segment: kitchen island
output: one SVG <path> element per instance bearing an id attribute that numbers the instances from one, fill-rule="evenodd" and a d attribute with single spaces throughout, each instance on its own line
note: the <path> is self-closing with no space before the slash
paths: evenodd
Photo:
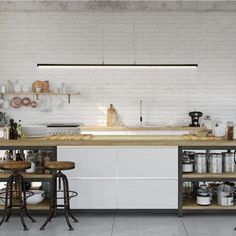
<path id="1" fill-rule="evenodd" d="M 186 140 L 184 136 L 176 135 L 172 136 L 168 135 L 79 135 L 81 136 L 71 138 L 65 137 L 41 138 L 23 138 L 19 140 L 0 140 L 0 148 L 4 150 L 9 148 L 20 149 L 55 149 L 56 156 L 57 160 L 68 160 L 76 162 L 76 168 L 66 173 L 70 182 L 71 189 L 79 192 L 79 197 L 72 199 L 71 204 L 72 209 L 152 209 L 168 211 L 173 210 L 182 214 L 184 207 L 182 203 L 182 180 L 202 179 L 200 175 L 182 176 L 182 150 L 186 149 L 207 150 L 211 149 L 224 150 L 236 150 L 236 140 L 232 141 L 228 141 L 220 139 L 212 140 Z M 221 180 L 227 177 L 227 181 L 236 179 L 236 173 L 229 176 L 220 175 Z M 187 210 L 190 210 L 191 206 L 188 202 Z M 208 175 L 208 179 L 213 177 Z M 195 205 L 192 208 L 197 209 Z"/>

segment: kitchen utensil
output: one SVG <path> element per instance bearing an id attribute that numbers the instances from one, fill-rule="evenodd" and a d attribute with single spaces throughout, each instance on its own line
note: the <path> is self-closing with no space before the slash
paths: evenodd
<path id="1" fill-rule="evenodd" d="M 209 206 L 211 204 L 212 196 L 207 185 L 203 184 L 204 185 L 200 185 L 198 190 L 197 191 L 197 197 L 196 202 L 198 205 L 205 206 Z"/>
<path id="2" fill-rule="evenodd" d="M 194 156 L 194 169 L 196 173 L 206 173 L 207 171 L 207 158 L 206 153 L 195 153 Z"/>
<path id="3" fill-rule="evenodd" d="M 28 106 L 32 103 L 31 102 L 30 98 L 26 97 L 24 97 L 21 101 L 22 105 L 27 106 Z"/>
<path id="4" fill-rule="evenodd" d="M 117 113 L 113 106 L 113 104 L 110 104 L 110 106 L 107 110 L 107 126 L 112 127 L 110 126 L 114 126 L 116 125 L 117 117 Z"/>
<path id="5" fill-rule="evenodd" d="M 6 113 L 4 113 L 0 111 L 0 127 L 1 127 L 5 126 L 7 122 L 6 117 Z"/>
<path id="6" fill-rule="evenodd" d="M 199 120 L 199 119 L 203 114 L 202 112 L 196 111 L 192 111 L 194 112 L 190 112 L 189 115 L 191 118 L 192 123 L 188 126 L 196 127 L 200 127 Z"/>
<path id="7" fill-rule="evenodd" d="M 41 203 L 44 199 L 44 197 L 45 191 L 41 190 L 30 190 L 28 191 L 34 193 L 32 194 L 34 195 L 30 196 L 26 199 L 26 203 L 29 204 L 33 205 Z"/>
<path id="8" fill-rule="evenodd" d="M 216 121 L 213 127 L 212 131 L 214 136 L 218 137 L 222 137 L 225 136 L 225 123 L 221 121 Z"/>
<path id="9" fill-rule="evenodd" d="M 214 174 L 218 174 L 222 173 L 222 154 L 220 153 L 210 153 L 209 156 L 209 172 Z"/>
<path id="10" fill-rule="evenodd" d="M 228 196 L 234 196 L 234 188 L 230 185 L 226 184 L 222 184 L 218 186 L 217 191 L 217 202 L 219 205 L 226 206 L 227 204 L 231 205 L 232 204 L 230 199 L 228 199 Z"/>
<path id="11" fill-rule="evenodd" d="M 37 103 L 36 101 L 32 101 L 31 103 L 31 107 L 34 108 L 36 108 L 38 104 Z"/>
<path id="12" fill-rule="evenodd" d="M 235 170 L 235 153 L 228 151 L 230 152 L 224 152 L 222 153 L 223 159 L 223 171 L 227 173 L 233 173 Z"/>
<path id="13" fill-rule="evenodd" d="M 183 157 L 182 168 L 182 172 L 185 173 L 189 173 L 193 172 L 193 163 L 190 158 L 187 152 L 185 152 L 184 154 L 183 152 Z"/>
<path id="14" fill-rule="evenodd" d="M 17 97 L 14 97 L 12 98 L 10 103 L 13 108 L 19 108 L 21 105 L 21 98 Z"/>
<path id="15" fill-rule="evenodd" d="M 4 102 L 3 98 L 0 98 L 0 108 L 3 108 Z"/>

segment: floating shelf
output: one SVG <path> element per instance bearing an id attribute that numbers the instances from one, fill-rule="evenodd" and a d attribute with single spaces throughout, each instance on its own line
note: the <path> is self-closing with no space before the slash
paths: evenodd
<path id="1" fill-rule="evenodd" d="M 38 100 L 39 95 L 40 96 L 44 96 L 46 95 L 53 96 L 68 96 L 68 102 L 69 104 L 71 100 L 71 96 L 76 96 L 80 95 L 80 92 L 70 92 L 64 93 L 48 92 L 41 92 L 39 93 L 31 91 L 32 92 L 22 92 L 16 93 L 18 92 L 12 92 L 0 93 L 2 98 L 4 98 L 5 95 L 14 96 L 36 96 Z"/>

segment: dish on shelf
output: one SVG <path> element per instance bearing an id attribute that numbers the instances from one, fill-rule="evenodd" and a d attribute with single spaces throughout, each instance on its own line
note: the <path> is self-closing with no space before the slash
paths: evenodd
<path id="1" fill-rule="evenodd" d="M 24 97 L 21 101 L 22 105 L 27 106 L 29 106 L 31 103 L 31 99 L 27 97 Z"/>
<path id="2" fill-rule="evenodd" d="M 47 127 L 45 126 L 22 126 L 22 132 L 25 138 L 26 137 L 32 137 L 36 138 L 43 137 L 47 135 Z"/>
<path id="3" fill-rule="evenodd" d="M 17 97 L 14 97 L 12 98 L 10 103 L 13 108 L 18 108 L 22 105 L 22 101 L 21 98 Z"/>

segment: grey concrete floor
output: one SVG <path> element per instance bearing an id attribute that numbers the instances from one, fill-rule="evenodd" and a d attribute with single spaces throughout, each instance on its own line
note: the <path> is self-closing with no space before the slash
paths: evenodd
<path id="1" fill-rule="evenodd" d="M 144 214 L 146 215 L 130 214 L 116 215 L 112 214 L 108 215 L 88 214 L 82 214 L 77 216 L 81 222 L 77 223 L 73 223 L 74 231 L 69 231 L 63 217 L 59 216 L 51 221 L 43 232 L 38 230 L 43 223 L 46 217 L 38 216 L 34 216 L 37 222 L 32 224 L 28 220 L 27 223 L 30 231 L 24 231 L 23 232 L 19 217 L 13 216 L 8 223 L 4 223 L 0 228 L 0 236 L 29 236 L 35 236 L 39 235 L 50 236 L 76 236 L 74 235 L 83 236 L 160 236 L 236 236 L 236 231 L 233 230 L 236 225 L 236 216 L 222 215 L 189 215 L 179 218 L 175 215 L 164 215 Z"/>

